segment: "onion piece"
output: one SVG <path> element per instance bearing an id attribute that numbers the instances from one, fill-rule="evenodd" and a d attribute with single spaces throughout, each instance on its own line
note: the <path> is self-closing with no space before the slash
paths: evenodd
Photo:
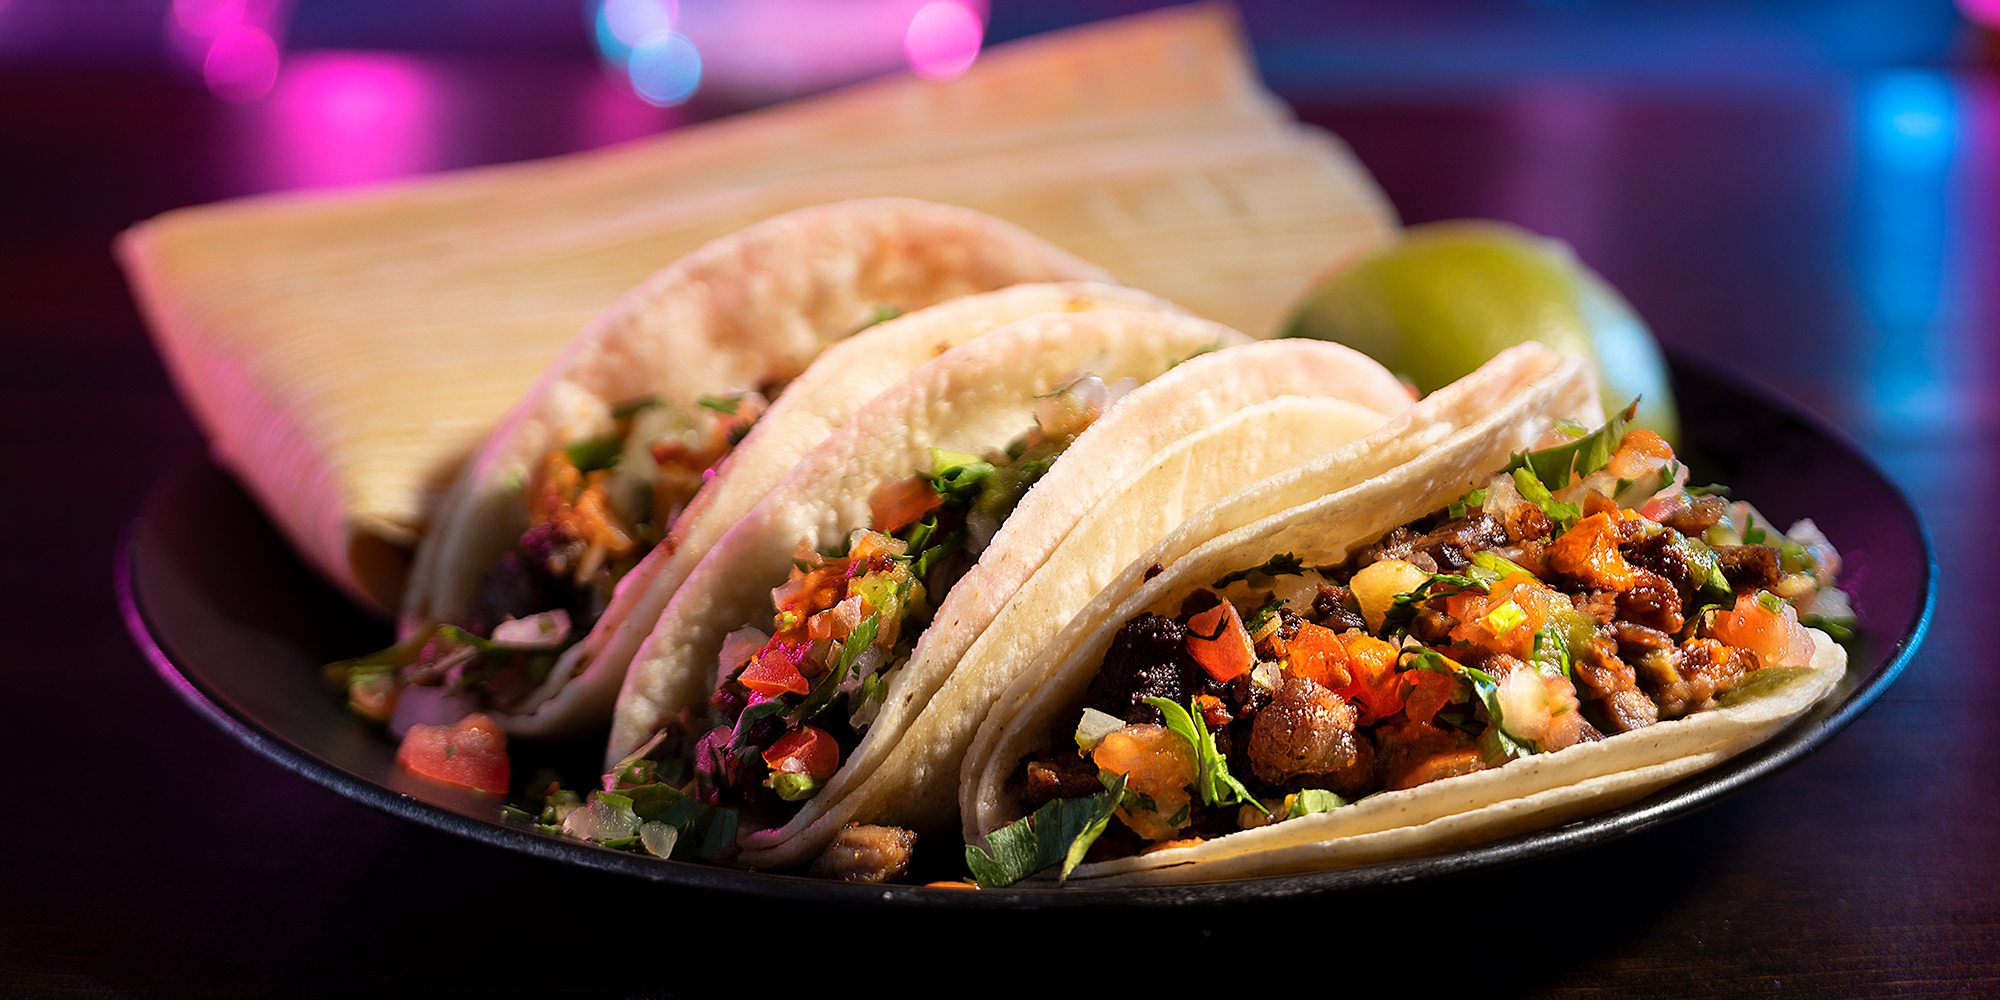
<path id="1" fill-rule="evenodd" d="M 509 619 L 498 624 L 492 629 L 491 641 L 496 645 L 507 649 L 533 652 L 555 650 L 563 647 L 572 632 L 572 622 L 566 610 L 556 609 L 517 619 Z"/>

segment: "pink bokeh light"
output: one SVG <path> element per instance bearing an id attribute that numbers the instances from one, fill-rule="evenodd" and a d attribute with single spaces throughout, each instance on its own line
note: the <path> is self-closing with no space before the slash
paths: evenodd
<path id="1" fill-rule="evenodd" d="M 222 99 L 237 103 L 255 101 L 269 92 L 276 81 L 280 60 L 278 47 L 268 32 L 255 25 L 240 24 L 221 30 L 209 47 L 202 66 L 203 78 L 210 91 Z"/>
<path id="2" fill-rule="evenodd" d="M 303 54 L 290 62 L 265 108 L 269 109 L 267 183 L 274 187 L 325 187 L 394 178 L 434 169 L 440 120 L 438 85 L 419 57 L 359 52 L 328 52 Z"/>
<path id="3" fill-rule="evenodd" d="M 936 0 L 918 9 L 910 21 L 904 40 L 904 49 L 909 66 L 917 74 L 931 80 L 948 80 L 963 74 L 975 61 L 981 47 L 984 28 L 978 13 L 959 0 Z"/>

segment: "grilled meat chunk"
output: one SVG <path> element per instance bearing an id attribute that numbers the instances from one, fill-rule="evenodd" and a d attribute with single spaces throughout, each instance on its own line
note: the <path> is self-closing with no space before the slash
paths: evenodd
<path id="1" fill-rule="evenodd" d="M 1276 786 L 1296 781 L 1315 787 L 1329 787 L 1344 793 L 1366 792 L 1373 773 L 1373 750 L 1354 733 L 1359 713 L 1345 699 L 1307 677 L 1288 676 L 1269 704 L 1258 713 L 1250 731 L 1247 755 L 1257 779 Z"/>
<path id="2" fill-rule="evenodd" d="M 849 882 L 876 884 L 898 880 L 907 875 L 917 836 L 911 831 L 897 827 L 848 823 L 838 833 L 822 854 L 811 864 L 810 875 L 823 878 L 835 878 Z"/>
<path id="3" fill-rule="evenodd" d="M 1573 657 L 1573 675 L 1579 696 L 1587 707 L 1595 707 L 1601 714 L 1598 727 L 1613 732 L 1627 732 L 1646 727 L 1658 721 L 1659 709 L 1638 685 L 1636 671 L 1619 657 L 1617 640 L 1602 631 Z"/>

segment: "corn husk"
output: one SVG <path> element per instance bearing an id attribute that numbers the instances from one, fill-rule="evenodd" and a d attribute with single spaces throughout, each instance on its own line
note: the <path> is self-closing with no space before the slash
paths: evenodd
<path id="1" fill-rule="evenodd" d="M 458 466 L 564 345 L 632 285 L 705 241 L 781 211 L 852 196 L 901 195 L 967 205 L 1012 221 L 1105 268 L 1122 281 L 1254 334 L 1270 333 L 1318 272 L 1387 235 L 1394 223 L 1382 195 L 1336 139 L 1296 124 L 1257 82 L 1228 10 L 1206 5 L 1137 16 L 996 48 L 960 80 L 939 84 L 901 76 L 600 151 L 347 192 L 268 196 L 168 213 L 124 233 L 118 248 L 173 378 L 223 460 L 311 562 L 360 601 L 392 608 L 406 577 L 409 549 Z"/>

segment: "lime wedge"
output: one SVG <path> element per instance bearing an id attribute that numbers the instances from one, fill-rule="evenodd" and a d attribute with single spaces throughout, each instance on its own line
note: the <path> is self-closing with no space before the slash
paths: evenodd
<path id="1" fill-rule="evenodd" d="M 1400 240 L 1359 259 L 1321 285 L 1293 317 L 1286 335 L 1336 341 L 1363 351 L 1428 393 L 1466 374 L 1504 348 L 1530 339 L 1593 359 L 1607 416 L 1639 396 L 1643 399 L 1636 422 L 1677 443 L 1679 423 L 1659 346 L 1630 306 L 1609 284 L 1579 261 L 1567 245 L 1500 222 L 1467 220 L 1425 224 L 1408 228 Z"/>

